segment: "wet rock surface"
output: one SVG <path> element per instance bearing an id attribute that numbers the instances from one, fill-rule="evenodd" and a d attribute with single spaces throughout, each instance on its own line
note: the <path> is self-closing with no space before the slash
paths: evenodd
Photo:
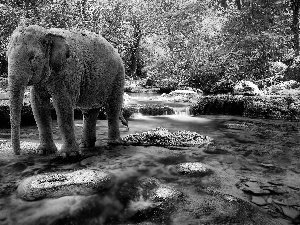
<path id="1" fill-rule="evenodd" d="M 43 198 L 58 198 L 63 196 L 80 195 L 90 195 L 98 191 L 101 191 L 108 188 L 112 186 L 114 182 L 114 176 L 110 173 L 106 171 L 96 170 L 83 169 L 69 172 L 57 172 L 45 174 L 41 174 L 34 176 L 29 177 L 21 181 L 20 185 L 18 187 L 17 192 L 17 196 L 25 200 L 35 200 Z"/>
<path id="2" fill-rule="evenodd" d="M 126 202 L 127 207 L 125 210 L 125 214 L 126 219 L 131 220 L 137 222 L 141 222 L 150 219 L 157 221 L 162 221 L 166 219 L 166 217 L 170 216 L 171 211 L 175 209 L 177 203 L 183 199 L 183 194 L 179 191 L 174 188 L 167 185 L 161 183 L 158 179 L 152 178 L 146 178 L 142 180 L 137 182 L 128 182 L 124 183 L 116 195 L 122 200 L 120 201 Z"/>
<path id="3" fill-rule="evenodd" d="M 207 136 L 202 135 L 195 132 L 185 131 L 170 132 L 165 128 L 158 127 L 149 131 L 140 133 L 132 134 L 129 135 L 124 137 L 123 140 L 125 143 L 133 145 L 148 145 L 169 146 L 199 146 L 211 144 L 213 141 L 213 139 Z"/>
<path id="4" fill-rule="evenodd" d="M 182 163 L 176 166 L 176 171 L 180 174 L 191 176 L 203 176 L 208 175 L 214 172 L 213 171 L 213 170 L 204 164 L 199 162 L 188 162 L 186 163 Z"/>

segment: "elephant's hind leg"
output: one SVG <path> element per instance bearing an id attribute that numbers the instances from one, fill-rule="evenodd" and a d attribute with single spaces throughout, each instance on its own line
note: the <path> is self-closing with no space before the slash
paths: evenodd
<path id="1" fill-rule="evenodd" d="M 81 143 L 79 147 L 82 148 L 91 148 L 95 146 L 96 138 L 96 127 L 97 119 L 100 109 L 98 108 L 93 108 L 95 109 L 83 110 L 82 109 L 83 115 L 83 131 L 82 136 Z"/>
<path id="2" fill-rule="evenodd" d="M 31 104 L 36 123 L 37 123 L 38 128 L 39 132 L 40 144 L 37 150 L 39 153 L 44 154 L 48 154 L 57 152 L 57 149 L 55 145 L 53 140 L 52 129 L 51 108 L 50 97 L 42 88 L 35 87 L 31 87 Z"/>
<path id="3" fill-rule="evenodd" d="M 123 101 L 123 88 L 116 86 L 113 91 L 111 95 L 109 96 L 106 108 L 108 123 L 108 143 L 111 144 L 122 144 L 123 142 L 121 138 L 120 139 L 119 122 L 119 116 L 120 118 L 121 109 Z"/>

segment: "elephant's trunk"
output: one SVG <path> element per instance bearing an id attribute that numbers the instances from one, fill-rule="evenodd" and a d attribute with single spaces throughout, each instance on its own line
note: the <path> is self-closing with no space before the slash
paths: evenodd
<path id="1" fill-rule="evenodd" d="M 20 133 L 21 115 L 21 111 L 23 103 L 23 100 L 26 84 L 18 82 L 15 82 L 15 80 L 9 79 L 9 86 L 10 106 L 10 113 L 11 133 L 11 137 L 12 147 L 15 154 L 19 155 L 20 153 Z"/>

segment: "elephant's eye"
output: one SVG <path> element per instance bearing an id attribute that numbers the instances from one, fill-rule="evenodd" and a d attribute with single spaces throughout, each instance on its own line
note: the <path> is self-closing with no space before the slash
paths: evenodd
<path id="1" fill-rule="evenodd" d="M 30 56 L 29 59 L 30 64 L 34 58 L 34 56 Z"/>

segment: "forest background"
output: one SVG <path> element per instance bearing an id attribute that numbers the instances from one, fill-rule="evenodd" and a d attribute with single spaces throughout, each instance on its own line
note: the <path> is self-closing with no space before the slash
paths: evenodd
<path id="1" fill-rule="evenodd" d="M 144 0 L 38 0 L 0 0 L 0 77 L 7 77 L 7 61 L 5 53 L 9 37 L 15 28 L 19 25 L 37 24 L 49 28 L 54 27 L 70 29 L 84 29 L 101 34 L 117 48 L 125 63 L 127 80 L 142 80 L 144 86 L 158 87 L 167 91 L 186 86 L 200 89 L 207 93 L 211 92 L 217 82 L 234 83 L 240 80 L 249 80 L 255 82 L 274 77 L 284 80 L 292 80 L 300 81 L 299 32 L 299 13 L 300 1 L 296 0 Z"/>

